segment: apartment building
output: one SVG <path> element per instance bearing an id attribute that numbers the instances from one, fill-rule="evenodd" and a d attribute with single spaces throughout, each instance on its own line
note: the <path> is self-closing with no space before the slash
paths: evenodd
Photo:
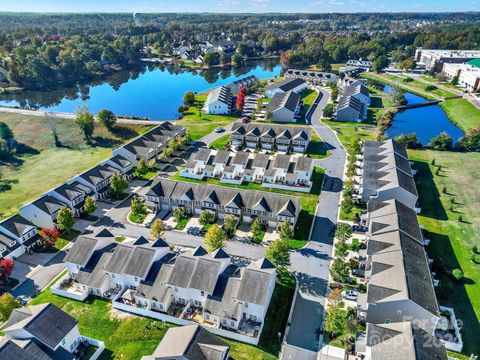
<path id="1" fill-rule="evenodd" d="M 424 66 L 426 70 L 435 69 L 435 71 L 440 72 L 442 68 L 445 63 L 463 63 L 473 59 L 480 58 L 480 50 L 453 50 L 433 49 L 429 49 L 417 48 L 415 54 L 415 58 L 417 65 Z"/>
<path id="2" fill-rule="evenodd" d="M 189 183 L 164 179 L 156 179 L 142 194 L 146 201 L 147 206 L 156 211 L 161 210 L 172 210 L 182 206 L 188 214 L 200 214 L 204 211 L 209 211 L 217 218 L 221 219 L 228 215 L 234 215 L 239 222 L 251 223 L 257 217 L 261 223 L 276 228 L 285 220 L 294 227 L 301 209 L 300 198 L 291 196 L 282 195 L 259 191 L 243 190 L 221 186 L 208 185 Z"/>
<path id="3" fill-rule="evenodd" d="M 291 127 L 254 124 L 233 123 L 231 134 L 231 146 L 244 147 L 252 149 L 257 149 L 267 151 L 277 151 L 286 152 L 305 153 L 310 142 L 311 138 L 310 128 L 306 127 Z"/>
<path id="4" fill-rule="evenodd" d="M 475 92 L 480 91 L 480 67 L 472 64 L 475 62 L 458 64 L 456 63 L 444 63 L 442 71 L 446 76 L 450 80 L 457 76 L 458 79 L 458 86 L 462 87 L 469 92 Z"/>

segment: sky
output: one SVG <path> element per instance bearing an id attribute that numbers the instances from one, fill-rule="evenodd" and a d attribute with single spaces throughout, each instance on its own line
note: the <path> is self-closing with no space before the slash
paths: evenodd
<path id="1" fill-rule="evenodd" d="M 0 0 L 0 11 L 33 12 L 161 12 L 218 12 L 222 13 L 249 12 L 259 13 L 266 12 L 304 13 L 355 12 L 441 12 L 480 11 L 480 0 L 293 0 L 172 0 L 168 1 L 162 0 Z"/>

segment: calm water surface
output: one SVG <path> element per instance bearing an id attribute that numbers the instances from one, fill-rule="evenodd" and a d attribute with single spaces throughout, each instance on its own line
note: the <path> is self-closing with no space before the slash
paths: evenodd
<path id="1" fill-rule="evenodd" d="M 260 78 L 268 78 L 278 76 L 282 70 L 277 60 L 250 63 L 243 68 L 227 69 L 217 69 L 205 71 L 193 71 L 170 67 L 146 67 L 141 70 L 125 71 L 114 74 L 107 79 L 50 91 L 28 91 L 20 94 L 10 95 L 0 97 L 0 106 L 17 106 L 29 109 L 39 109 L 63 112 L 74 112 L 79 105 L 87 104 L 91 112 L 96 113 L 102 109 L 108 109 L 119 115 L 146 117 L 152 119 L 174 119 L 178 117 L 177 107 L 182 104 L 183 94 L 188 91 L 200 92 L 216 86 L 227 84 L 237 79 L 250 75 L 254 75 Z"/>
<path id="2" fill-rule="evenodd" d="M 404 134 L 416 133 L 418 141 L 423 145 L 427 145 L 433 137 L 437 136 L 442 132 L 447 132 L 455 142 L 464 135 L 463 131 L 451 122 L 442 108 L 438 105 L 434 105 L 424 107 L 409 109 L 399 112 L 394 117 L 393 125 L 386 131 L 386 135 L 391 138 Z M 428 100 L 412 93 L 406 92 L 405 97 L 408 104 L 414 104 L 424 102 Z M 391 94 L 391 88 L 385 85 L 384 91 Z"/>

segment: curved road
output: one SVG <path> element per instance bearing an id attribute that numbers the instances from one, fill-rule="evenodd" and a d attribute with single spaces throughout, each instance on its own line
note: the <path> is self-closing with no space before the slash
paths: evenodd
<path id="1" fill-rule="evenodd" d="M 346 153 L 333 131 L 321 122 L 323 110 L 328 101 L 329 95 L 324 89 L 318 89 L 323 95 L 311 117 L 311 126 L 325 142 L 331 151 L 330 157 L 316 161 L 316 165 L 321 166 L 327 170 L 316 212 L 316 216 L 308 245 L 291 254 L 291 268 L 297 279 L 299 290 L 296 297 L 291 321 L 281 359 L 317 359 L 317 353 L 320 349 L 321 341 L 320 330 L 323 326 L 325 298 L 327 290 L 329 275 L 329 268 L 333 247 L 333 239 L 337 218 L 341 192 L 343 185 L 342 181 L 345 163 Z"/>

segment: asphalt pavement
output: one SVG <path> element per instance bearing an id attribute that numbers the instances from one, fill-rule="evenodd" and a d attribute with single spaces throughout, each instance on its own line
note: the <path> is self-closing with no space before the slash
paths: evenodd
<path id="1" fill-rule="evenodd" d="M 332 258 L 333 240 L 337 218 L 341 192 L 343 185 L 342 181 L 345 163 L 345 151 L 332 130 L 321 122 L 323 110 L 329 99 L 329 94 L 324 89 L 319 89 L 323 94 L 311 117 L 311 126 L 325 142 L 331 152 L 330 157 L 316 161 L 316 164 L 327 170 L 318 204 L 311 236 L 307 246 L 292 253 L 291 258 L 291 269 L 297 278 L 298 290 L 291 321 L 281 359 L 316 359 L 321 345 L 321 333 L 325 311 L 325 297 L 327 292 L 329 276 L 329 266 Z"/>

